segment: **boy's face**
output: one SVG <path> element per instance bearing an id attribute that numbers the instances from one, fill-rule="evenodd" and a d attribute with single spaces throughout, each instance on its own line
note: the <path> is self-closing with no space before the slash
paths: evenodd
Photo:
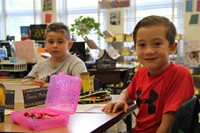
<path id="1" fill-rule="evenodd" d="M 64 33 L 50 32 L 46 35 L 45 44 L 45 45 L 49 53 L 51 54 L 52 58 L 56 58 L 58 59 L 64 57 L 66 55 L 68 47 L 68 42 L 70 42 L 66 39 L 66 35 Z"/>
<path id="2" fill-rule="evenodd" d="M 138 30 L 136 38 L 136 44 L 135 46 L 138 58 L 141 64 L 142 64 L 148 69 L 150 74 L 152 75 L 156 75 L 160 73 L 168 67 L 169 65 L 168 55 L 173 52 L 176 48 L 176 44 L 173 45 L 169 47 L 169 43 L 167 39 L 166 38 L 165 31 L 166 31 L 165 27 L 161 26 L 149 26 L 147 27 L 143 27 Z"/>

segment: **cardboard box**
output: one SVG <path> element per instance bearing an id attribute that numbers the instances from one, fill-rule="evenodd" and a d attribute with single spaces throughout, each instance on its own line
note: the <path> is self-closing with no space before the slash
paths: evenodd
<path id="1" fill-rule="evenodd" d="M 125 41 L 125 37 L 124 34 L 115 34 L 116 42 L 124 42 Z"/>

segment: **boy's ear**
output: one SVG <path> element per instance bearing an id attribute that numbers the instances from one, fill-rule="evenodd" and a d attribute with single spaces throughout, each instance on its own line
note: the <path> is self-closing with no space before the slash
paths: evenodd
<path id="1" fill-rule="evenodd" d="M 68 44 L 68 49 L 72 49 L 71 48 L 73 44 L 73 41 L 69 41 Z"/>
<path id="2" fill-rule="evenodd" d="M 178 43 L 177 42 L 173 42 L 175 43 L 171 45 L 169 49 L 169 53 L 172 54 L 174 54 L 176 52 Z"/>

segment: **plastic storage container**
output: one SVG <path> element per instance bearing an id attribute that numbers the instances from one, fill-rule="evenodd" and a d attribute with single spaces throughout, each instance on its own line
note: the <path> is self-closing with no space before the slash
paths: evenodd
<path id="1" fill-rule="evenodd" d="M 50 79 L 49 87 L 47 93 L 45 103 L 45 107 L 41 108 L 27 109 L 19 111 L 16 111 L 11 113 L 11 117 L 13 121 L 14 122 L 34 130 L 42 130 L 52 128 L 54 128 L 67 125 L 69 118 L 70 114 L 73 114 L 76 110 L 77 105 L 80 92 L 81 84 L 81 79 L 78 77 L 71 76 L 63 74 L 64 73 L 60 73 L 57 75 L 52 75 Z M 39 116 L 43 116 L 42 118 Z"/>

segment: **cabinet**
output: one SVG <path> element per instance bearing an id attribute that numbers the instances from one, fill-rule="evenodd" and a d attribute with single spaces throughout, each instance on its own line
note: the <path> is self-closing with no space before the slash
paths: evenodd
<path id="1" fill-rule="evenodd" d="M 112 90 L 114 94 L 118 94 L 119 91 L 119 94 L 122 90 L 126 88 L 131 81 L 134 73 L 134 68 L 122 68 L 118 69 L 104 70 L 91 69 L 88 69 L 88 70 L 90 73 L 90 75 L 94 75 L 96 79 L 101 80 L 99 81 L 103 81 L 104 84 L 106 89 L 111 89 L 111 92 Z"/>

